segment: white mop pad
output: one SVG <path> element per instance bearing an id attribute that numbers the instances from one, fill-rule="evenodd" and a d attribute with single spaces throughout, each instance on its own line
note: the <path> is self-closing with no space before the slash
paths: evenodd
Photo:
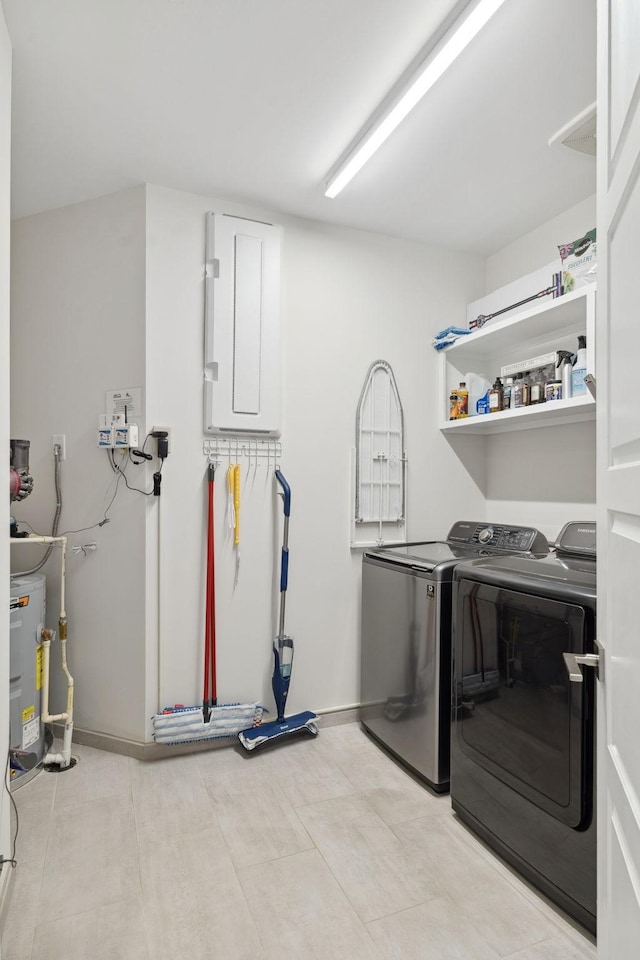
<path id="1" fill-rule="evenodd" d="M 233 737 L 243 731 L 259 725 L 262 719 L 263 707 L 257 703 L 251 704 L 228 704 L 211 707 L 209 723 L 205 722 L 202 707 L 179 707 L 169 708 L 153 717 L 154 737 L 156 742 L 170 744 L 219 738 Z"/>

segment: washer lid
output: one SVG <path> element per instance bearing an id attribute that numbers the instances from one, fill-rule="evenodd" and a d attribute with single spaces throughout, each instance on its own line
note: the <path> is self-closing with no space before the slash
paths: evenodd
<path id="1" fill-rule="evenodd" d="M 462 560 L 468 560 L 476 558 L 480 555 L 478 548 L 472 548 L 452 545 L 439 541 L 402 544 L 397 546 L 366 551 L 363 556 L 391 564 L 397 564 L 431 572 L 437 567 L 442 568 L 452 567 Z"/>

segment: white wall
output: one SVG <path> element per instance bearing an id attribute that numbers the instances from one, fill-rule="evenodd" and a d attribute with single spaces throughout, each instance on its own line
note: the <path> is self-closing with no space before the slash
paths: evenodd
<path id="1" fill-rule="evenodd" d="M 569 520 L 596 520 L 595 422 L 586 422 L 490 436 L 487 451 L 487 516 L 500 522 L 528 524 L 541 530 L 550 542 L 554 542 L 562 526 Z"/>
<path id="2" fill-rule="evenodd" d="M 500 522 L 529 524 L 538 528 L 553 542 L 567 520 L 595 520 L 596 481 L 595 470 L 595 421 L 496 435 L 488 438 L 486 486 L 487 516 Z M 552 261 L 560 243 L 576 239 L 595 226 L 595 196 L 592 196 L 509 245 L 487 260 L 487 292 Z"/>
<path id="3" fill-rule="evenodd" d="M 149 186 L 15 222 L 12 348 L 13 432 L 31 440 L 36 490 L 18 513 L 39 529 L 49 529 L 53 512 L 51 433 L 66 433 L 68 458 L 63 465 L 65 505 L 61 529 L 77 529 L 101 518 L 110 476 L 105 453 L 94 448 L 96 424 L 108 387 L 144 386 L 146 408 L 140 427 L 170 426 L 172 450 L 163 470 L 162 497 L 145 499 L 121 488 L 108 526 L 71 536 L 71 544 L 96 539 L 100 549 L 87 558 L 70 557 L 67 585 L 72 667 L 76 677 L 76 725 L 136 741 L 151 737 L 151 716 L 158 707 L 158 609 L 165 651 L 161 702 L 197 702 L 201 696 L 204 591 L 206 460 L 202 450 L 203 268 L 206 212 L 223 207 L 217 200 Z M 297 643 L 289 708 L 331 709 L 358 702 L 360 553 L 349 550 L 349 455 L 354 442 L 356 405 L 369 363 L 381 357 L 393 365 L 404 407 L 407 433 L 409 537 L 441 537 L 461 514 L 484 517 L 484 455 L 474 438 L 458 453 L 436 430 L 437 356 L 429 344 L 433 333 L 464 316 L 464 305 L 484 290 L 484 261 L 419 245 L 286 217 L 275 217 L 284 227 L 283 284 L 284 410 L 281 465 L 293 488 L 287 628 Z M 241 564 L 237 588 L 225 515 L 224 467 L 217 476 L 217 612 L 219 700 L 260 699 L 271 705 L 271 641 L 276 629 L 281 501 L 274 496 L 273 463 L 248 470 L 244 462 L 241 513 Z M 268 219 L 269 212 L 225 203 L 225 212 Z M 134 480 L 150 489 L 152 468 L 139 467 Z M 158 593 L 157 537 L 160 510 L 161 589 Z M 55 568 L 48 587 L 55 620 Z"/>
<path id="4" fill-rule="evenodd" d="M 11 48 L 2 7 L 0 3 L 0 450 L 4 450 L 4 494 L 0 494 L 0 499 L 5 517 L 3 524 L 6 532 L 9 519 L 9 496 L 6 482 L 9 462 L 9 322 L 10 244 L 10 153 L 11 131 Z M 6 759 L 5 747 L 9 744 L 9 620 L 5 614 L 0 620 L 0 690 L 4 692 L 0 698 L 0 739 L 3 770 Z M 10 857 L 10 822 L 8 798 L 5 790 L 0 790 L 0 855 Z M 0 581 L 3 590 L 7 589 L 9 577 L 9 547 L 6 534 L 0 538 Z M 3 867 L 0 887 L 3 891 L 9 874 L 9 867 Z"/>
<path id="5" fill-rule="evenodd" d="M 558 245 L 578 239 L 596 226 L 596 198 L 594 194 L 528 233 L 488 258 L 486 262 L 486 292 L 488 293 L 557 259 L 559 264 Z M 584 163 L 593 163 L 593 159 L 584 157 Z"/>
<path id="6" fill-rule="evenodd" d="M 95 424 L 108 387 L 145 386 L 147 407 L 140 427 L 170 426 L 173 438 L 160 500 L 120 490 L 109 526 L 72 537 L 72 542 L 99 541 L 96 555 L 71 559 L 68 584 L 73 663 L 77 679 L 77 723 L 81 727 L 139 741 L 151 736 L 150 718 L 161 702 L 196 702 L 201 698 L 206 498 L 202 424 L 203 265 L 206 212 L 214 210 L 269 220 L 273 213 L 152 186 L 18 221 L 15 226 L 12 374 L 14 432 L 31 439 L 37 490 L 20 512 L 38 528 L 48 528 L 53 510 L 51 433 L 67 433 L 64 530 L 99 520 L 110 475 L 105 454 L 94 447 Z M 358 702 L 360 553 L 349 549 L 349 455 L 354 442 L 356 404 L 369 363 L 381 357 L 392 364 L 406 414 L 409 538 L 442 537 L 459 517 L 530 523 L 553 538 L 566 520 L 589 518 L 595 501 L 592 424 L 543 429 L 486 438 L 462 437 L 445 440 L 436 428 L 438 356 L 429 344 L 432 334 L 463 317 L 465 304 L 483 292 L 486 266 L 482 260 L 372 234 L 276 215 L 284 227 L 283 276 L 284 409 L 281 465 L 293 488 L 287 628 L 297 643 L 289 709 L 334 709 Z M 270 700 L 271 641 L 276 629 L 281 501 L 276 499 L 271 468 L 243 466 L 239 583 L 234 588 L 234 564 L 225 515 L 225 463 L 216 478 L 219 700 Z M 524 250 L 549 256 L 540 238 L 575 233 L 575 209 L 491 258 L 491 273 L 504 283 L 537 264 L 522 260 Z M 158 608 L 165 656 L 161 697 L 157 698 Z M 158 593 L 157 536 L 161 509 L 161 589 Z M 136 481 L 150 489 L 152 467 L 137 470 Z"/>
<path id="7" fill-rule="evenodd" d="M 106 389 L 144 385 L 144 235 L 145 193 L 143 187 L 13 222 L 11 354 L 11 435 L 31 440 L 30 463 L 35 482 L 34 494 L 14 511 L 41 532 L 50 533 L 55 503 L 51 435 L 65 433 L 68 457 L 61 465 L 64 504 L 59 531 L 74 530 L 100 522 L 115 487 L 106 452 L 96 448 L 98 417 L 104 410 Z M 123 483 L 109 512 L 110 524 L 69 536 L 70 545 L 96 541 L 99 550 L 85 558 L 69 553 L 67 572 L 68 654 L 76 684 L 75 721 L 81 727 L 136 740 L 144 737 L 145 620 L 144 574 L 145 552 L 145 498 L 124 489 Z M 48 623 L 55 627 L 59 606 L 56 557 L 48 562 Z M 31 567 L 41 555 L 41 547 L 14 548 L 14 569 Z M 53 652 L 54 713 L 62 706 L 58 647 Z"/>
<path id="8" fill-rule="evenodd" d="M 416 538 L 442 536 L 459 513 L 485 514 L 482 492 L 436 429 L 436 355 L 429 344 L 432 334 L 464 314 L 464 304 L 483 288 L 483 261 L 371 234 L 281 216 L 275 219 L 284 225 L 283 290 L 284 402 L 282 469 L 293 487 L 287 629 L 296 641 L 296 659 L 289 700 L 290 710 L 334 708 L 358 702 L 360 553 L 349 550 L 349 452 L 354 443 L 356 405 L 369 364 L 380 357 L 391 362 L 405 411 L 409 465 L 409 535 Z M 164 469 L 162 505 L 163 577 L 162 601 L 166 660 L 164 699 L 190 703 L 200 697 L 203 643 L 205 458 L 202 452 L 202 395 L 203 265 L 205 214 L 212 209 L 269 220 L 271 213 L 150 186 L 147 191 L 147 421 L 172 426 L 173 451 Z M 225 522 L 224 463 L 217 489 L 217 615 L 220 700 L 264 699 L 271 707 L 271 640 L 275 633 L 281 502 L 276 500 L 272 473 L 262 464 L 244 476 L 241 515 L 241 560 L 238 586 L 234 592 L 232 551 Z M 148 512 L 148 715 L 156 709 L 154 560 L 157 503 Z M 472 456 L 474 474 L 483 478 L 483 459 Z"/>

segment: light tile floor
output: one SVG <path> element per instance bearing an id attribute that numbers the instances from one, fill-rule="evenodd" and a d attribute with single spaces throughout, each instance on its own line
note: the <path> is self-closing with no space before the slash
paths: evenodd
<path id="1" fill-rule="evenodd" d="M 82 746 L 75 747 L 78 767 L 59 775 L 42 773 L 14 793 L 21 822 L 13 890 L 2 938 L 2 960 L 362 960 L 591 960 L 597 956 L 593 942 L 489 852 L 452 814 L 448 797 L 436 797 L 400 768 L 354 724 L 322 728 L 317 739 L 294 739 L 248 755 L 238 746 L 145 763 Z"/>

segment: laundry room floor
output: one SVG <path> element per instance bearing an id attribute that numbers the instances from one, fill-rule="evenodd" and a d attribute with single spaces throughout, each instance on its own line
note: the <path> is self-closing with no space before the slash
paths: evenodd
<path id="1" fill-rule="evenodd" d="M 79 765 L 63 774 L 42 773 L 14 792 L 20 823 L 13 888 L 2 936 L 2 960 L 306 960 L 589 960 L 597 955 L 592 941 L 492 855 L 452 814 L 448 796 L 438 797 L 421 786 L 372 742 L 357 723 L 322 728 L 317 739 L 294 739 L 248 754 L 236 746 L 172 758 L 146 763 L 83 746 L 73 748 Z"/>

